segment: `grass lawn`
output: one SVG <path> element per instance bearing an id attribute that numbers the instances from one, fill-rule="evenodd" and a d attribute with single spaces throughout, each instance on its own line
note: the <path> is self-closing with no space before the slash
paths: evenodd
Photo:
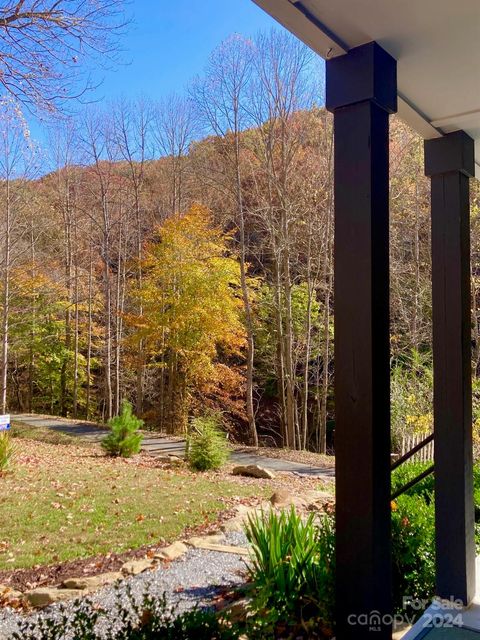
<path id="1" fill-rule="evenodd" d="M 141 457 L 131 461 L 105 458 L 96 446 L 80 446 L 69 437 L 36 429 L 31 440 L 27 430 L 14 439 L 17 450 L 12 472 L 0 478 L 0 569 L 24 568 L 114 552 L 119 553 L 164 540 L 169 541 L 179 537 L 186 526 L 196 526 L 214 518 L 235 497 L 268 495 L 270 489 L 266 484 L 246 485 L 211 474 L 193 474 L 187 471 L 155 468 L 151 459 Z"/>

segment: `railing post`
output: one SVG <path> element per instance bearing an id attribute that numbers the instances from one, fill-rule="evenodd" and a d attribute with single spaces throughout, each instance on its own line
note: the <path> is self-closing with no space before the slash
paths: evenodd
<path id="1" fill-rule="evenodd" d="M 335 271 L 335 354 L 336 542 L 336 566 L 337 638 L 341 640 L 371 638 L 384 639 L 391 638 L 391 569 L 389 341 L 389 114 L 395 112 L 397 104 L 396 61 L 375 42 L 353 49 L 345 55 L 327 61 L 326 107 L 334 113 Z"/>
<path id="2" fill-rule="evenodd" d="M 443 598 L 461 599 L 464 604 L 469 604 L 475 594 L 475 559 L 472 451 L 471 326 L 469 201 L 469 179 L 474 173 L 474 141 L 461 130 L 441 138 L 425 141 L 425 174 L 431 178 L 433 333 L 435 468 L 436 548 L 437 595 Z"/>

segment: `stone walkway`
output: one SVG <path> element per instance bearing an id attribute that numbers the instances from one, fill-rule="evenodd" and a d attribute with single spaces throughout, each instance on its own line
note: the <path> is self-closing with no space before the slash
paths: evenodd
<path id="1" fill-rule="evenodd" d="M 36 426 L 78 437 L 91 442 L 99 442 L 109 431 L 92 423 L 58 418 L 49 418 L 32 414 L 14 414 L 11 420 L 32 426 Z M 258 465 L 277 472 L 289 472 L 301 475 L 315 476 L 325 480 L 330 480 L 334 478 L 334 469 L 329 467 L 316 467 L 311 465 L 257 455 L 247 452 L 233 451 L 230 460 L 234 465 Z M 185 453 L 185 441 L 155 434 L 151 432 L 145 432 L 142 446 L 142 450 L 152 455 L 160 455 L 164 456 L 170 454 L 183 457 Z"/>

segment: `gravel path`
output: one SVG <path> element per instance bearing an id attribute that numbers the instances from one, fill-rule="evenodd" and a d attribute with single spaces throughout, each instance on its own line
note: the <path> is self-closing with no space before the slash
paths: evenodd
<path id="1" fill-rule="evenodd" d="M 120 593 L 125 596 L 125 586 L 129 586 L 136 601 L 141 602 L 146 589 L 151 597 L 160 598 L 165 594 L 169 606 L 175 605 L 180 612 L 199 606 L 207 606 L 223 587 L 242 584 L 245 580 L 245 558 L 231 553 L 223 553 L 198 549 L 190 549 L 182 558 L 162 566 L 155 570 L 124 579 L 120 584 Z M 119 621 L 115 609 L 117 593 L 115 588 L 109 586 L 98 591 L 89 598 L 95 603 L 110 612 L 98 627 L 99 637 L 104 637 L 103 631 L 107 629 L 118 629 Z M 8 640 L 13 632 L 18 631 L 17 623 L 21 617 L 20 613 L 8 608 L 0 610 L 0 640 Z M 246 546 L 246 539 L 243 533 L 229 533 L 225 535 L 227 544 Z M 32 619 L 37 619 L 43 615 L 59 613 L 59 605 L 54 605 L 43 611 L 32 615 Z M 67 612 L 72 609 L 72 602 L 66 605 Z"/>

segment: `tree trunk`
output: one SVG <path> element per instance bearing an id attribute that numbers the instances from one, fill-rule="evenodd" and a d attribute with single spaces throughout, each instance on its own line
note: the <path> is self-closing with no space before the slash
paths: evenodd
<path id="1" fill-rule="evenodd" d="M 253 398 L 254 374 L 254 336 L 253 319 L 247 280 L 245 225 L 245 221 L 241 181 L 240 164 L 239 131 L 235 131 L 235 139 L 236 191 L 240 238 L 240 271 L 242 298 L 244 307 L 247 336 L 246 371 L 246 409 L 249 428 L 249 435 L 252 446 L 258 447 L 258 435 L 255 420 L 255 412 Z"/>
<path id="2" fill-rule="evenodd" d="M 2 333 L 2 351 L 1 374 L 1 393 L 0 404 L 1 412 L 5 415 L 7 408 L 7 390 L 8 368 L 9 327 L 9 322 L 10 284 L 11 222 L 11 209 L 10 186 L 8 178 L 6 184 L 6 207 L 5 205 L 6 219 L 4 245 L 5 265 L 3 279 L 3 294 Z"/>
<path id="3" fill-rule="evenodd" d="M 93 285 L 93 263 L 92 246 L 90 243 L 89 254 L 89 264 L 88 287 L 88 294 L 87 343 L 86 368 L 86 404 L 85 411 L 87 420 L 89 419 L 91 410 L 90 406 L 91 404 L 91 369 L 92 347 L 92 307 Z"/>

